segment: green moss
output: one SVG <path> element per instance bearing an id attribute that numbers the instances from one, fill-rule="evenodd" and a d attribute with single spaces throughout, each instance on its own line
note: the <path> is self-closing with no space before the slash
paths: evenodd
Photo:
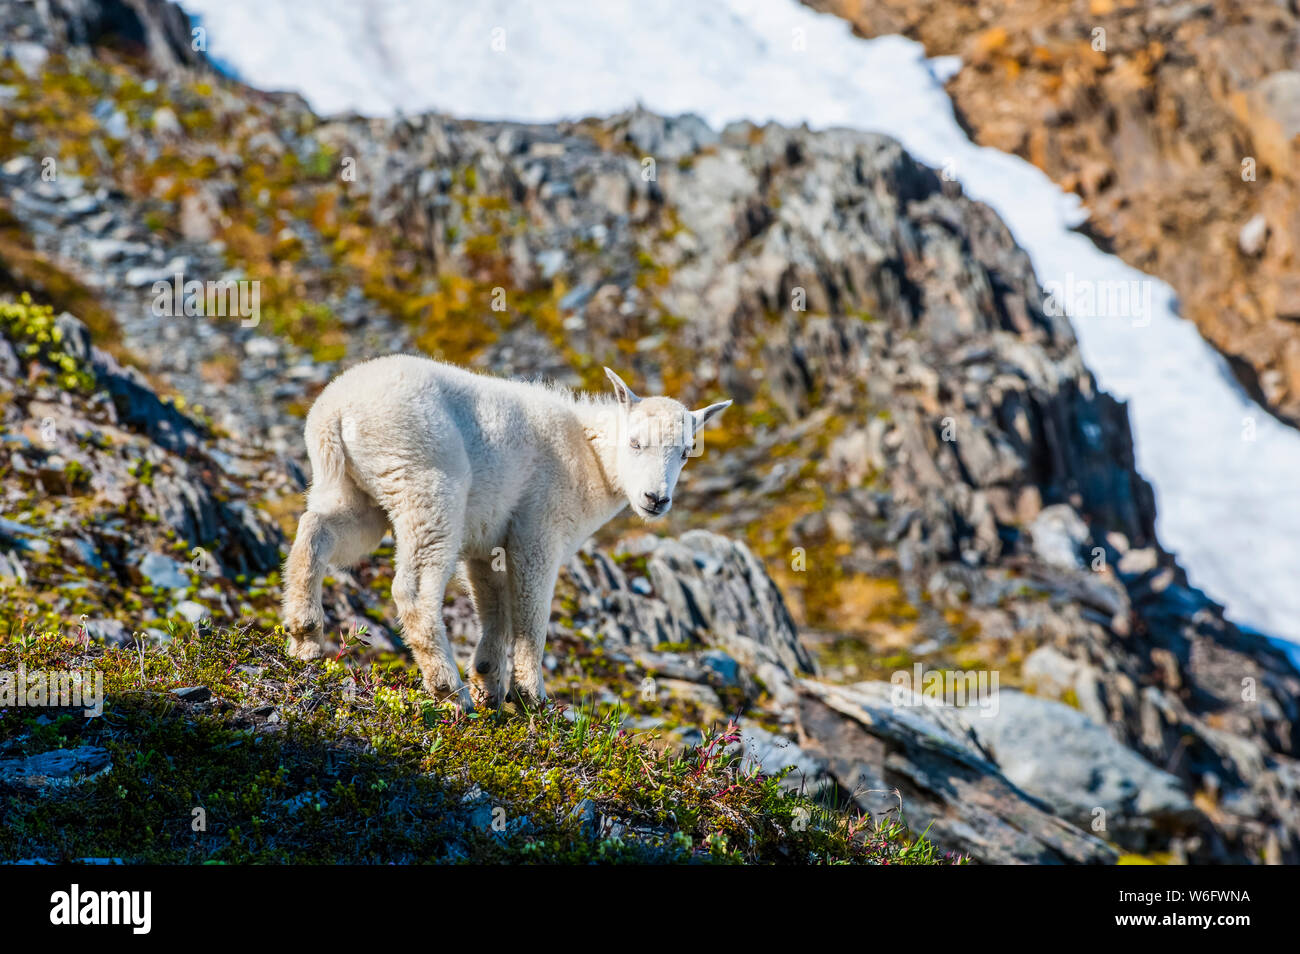
<path id="1" fill-rule="evenodd" d="M 0 666 L 103 672 L 107 702 L 101 719 L 50 718 L 29 709 L 2 711 L 0 748 L 27 755 L 76 744 L 103 746 L 112 758 L 112 770 L 72 791 L 32 797 L 0 796 L 7 824 L 0 831 L 0 858 L 109 856 L 142 862 L 642 861 L 934 863 L 935 846 L 895 823 L 879 826 L 789 793 L 773 778 L 746 771 L 724 750 L 736 739 L 733 727 L 709 734 L 702 745 L 673 755 L 621 730 L 618 715 L 589 708 L 464 717 L 418 692 L 416 675 L 400 660 L 353 668 L 348 658 L 307 665 L 284 658 L 282 634 L 242 628 L 201 632 L 176 624 L 169 643 L 111 650 L 58 632 L 21 629 L 0 643 Z M 181 704 L 170 688 L 204 684 L 214 697 L 203 705 Z M 591 811 L 619 825 L 617 837 L 582 820 Z M 204 815 L 205 830 L 194 831 L 195 809 Z"/>
<path id="2" fill-rule="evenodd" d="M 76 461 L 70 461 L 65 464 L 63 471 L 67 492 L 71 494 L 89 487 L 91 480 L 91 474 L 82 464 Z"/>

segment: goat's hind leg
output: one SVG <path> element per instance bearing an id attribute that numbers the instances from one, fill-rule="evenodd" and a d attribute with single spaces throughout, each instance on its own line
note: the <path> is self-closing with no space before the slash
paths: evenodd
<path id="1" fill-rule="evenodd" d="M 559 568 L 559 560 L 542 549 L 519 548 L 522 552 L 532 554 L 531 558 L 520 560 L 511 573 L 511 624 L 513 628 L 513 666 L 510 695 L 518 702 L 529 708 L 536 708 L 544 704 L 547 698 L 543 675 L 543 661 L 550 614 Z"/>
<path id="2" fill-rule="evenodd" d="M 480 622 L 481 635 L 473 656 L 470 676 L 470 692 L 476 706 L 482 708 L 498 708 L 504 701 L 509 689 L 511 676 L 510 663 L 511 636 L 510 631 L 510 588 L 506 571 L 494 569 L 490 560 L 466 560 L 465 574 L 472 589 L 476 611 Z"/>
<path id="3" fill-rule="evenodd" d="M 324 511 L 309 509 L 300 520 L 292 549 L 286 563 L 282 618 L 290 637 L 289 653 L 297 658 L 307 660 L 318 658 L 325 653 L 322 585 L 327 565 L 348 566 L 372 552 L 378 544 L 387 528 L 387 517 L 380 508 L 358 495 L 354 496 L 347 507 Z"/>
<path id="4" fill-rule="evenodd" d="M 426 691 L 437 698 L 450 700 L 467 712 L 473 708 L 471 697 L 461 678 L 453 656 L 442 616 L 444 596 L 458 560 L 464 517 L 464 493 L 457 494 L 444 484 L 442 490 L 423 495 L 408 494 L 399 509 L 391 513 L 397 543 L 395 572 L 392 590 L 402 628 L 402 638 L 418 664 Z"/>
<path id="5" fill-rule="evenodd" d="M 324 617 L 321 596 L 321 589 L 326 567 L 333 554 L 335 540 L 326 518 L 321 514 L 309 510 L 300 519 L 292 548 L 285 567 L 285 582 L 282 615 L 289 637 L 289 654 L 307 661 L 324 655 Z"/>

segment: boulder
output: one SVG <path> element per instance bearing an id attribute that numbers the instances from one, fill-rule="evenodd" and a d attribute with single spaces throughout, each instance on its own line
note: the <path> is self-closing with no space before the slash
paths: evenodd
<path id="1" fill-rule="evenodd" d="M 1080 568 L 1085 564 L 1082 558 L 1082 549 L 1089 536 L 1088 527 L 1073 508 L 1064 503 L 1046 507 L 1037 515 L 1030 527 L 1034 551 L 1046 564 L 1067 569 Z"/>
<path id="2" fill-rule="evenodd" d="M 111 770 L 111 758 L 107 750 L 94 746 L 82 746 L 74 748 L 53 750 L 25 757 L 0 759 L 0 791 L 6 789 L 35 792 L 72 787 Z"/>
<path id="3" fill-rule="evenodd" d="M 967 854 L 976 862 L 992 864 L 1111 863 L 1117 858 L 1113 848 L 1056 815 L 1048 804 L 1023 791 L 980 751 L 974 740 L 944 724 L 945 714 L 926 705 L 898 706 L 892 700 L 895 687 L 882 683 L 873 689 L 837 687 L 805 679 L 799 683 L 800 749 L 821 762 L 842 791 L 864 810 L 876 810 L 881 804 L 880 793 L 898 793 L 902 815 L 913 830 L 925 830 L 941 846 Z"/>
<path id="4" fill-rule="evenodd" d="M 1121 743 L 1104 727 L 1069 705 L 1004 688 L 998 694 L 998 706 L 978 712 L 960 710 L 1004 776 L 1018 787 L 1050 804 L 1059 815 L 1133 851 L 1146 851 L 1152 847 L 1151 831 L 1189 830 L 1197 826 L 1198 815 L 1181 780 L 1155 766 Z"/>

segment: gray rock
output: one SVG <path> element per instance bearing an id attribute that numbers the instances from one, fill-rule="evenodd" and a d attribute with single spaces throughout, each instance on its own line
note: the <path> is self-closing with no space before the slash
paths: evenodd
<path id="1" fill-rule="evenodd" d="M 1082 549 L 1089 537 L 1088 527 L 1073 508 L 1065 504 L 1058 504 L 1044 508 L 1035 519 L 1030 528 L 1035 554 L 1045 562 L 1053 566 L 1069 569 L 1082 568 L 1084 564 Z"/>
<path id="2" fill-rule="evenodd" d="M 1278 124 L 1283 140 L 1289 141 L 1300 134 L 1300 70 L 1279 70 L 1268 75 L 1255 86 L 1251 93 L 1257 96 L 1269 118 Z"/>
<path id="3" fill-rule="evenodd" d="M 0 518 L 0 540 L 15 543 L 23 547 L 24 542 L 43 537 L 46 533 L 45 529 L 5 518 Z"/>
<path id="4" fill-rule="evenodd" d="M 49 56 L 49 51 L 39 43 L 31 42 L 16 42 L 8 45 L 7 52 L 22 72 L 30 79 L 37 79 L 43 71 Z"/>
<path id="5" fill-rule="evenodd" d="M 157 282 L 165 282 L 171 284 L 177 274 L 185 274 L 188 262 L 184 257 L 177 257 L 165 263 L 158 263 L 138 266 L 128 269 L 123 278 L 123 283 L 130 288 L 141 288 L 151 287 Z"/>
<path id="6" fill-rule="evenodd" d="M 183 133 L 183 129 L 174 111 L 165 105 L 155 111 L 151 119 L 151 125 L 156 135 L 166 139 L 172 139 L 180 137 Z"/>
<path id="7" fill-rule="evenodd" d="M 98 618 L 85 620 L 85 627 L 88 633 L 92 638 L 111 646 L 123 646 L 131 644 L 131 635 L 126 625 L 119 620 Z"/>
<path id="8" fill-rule="evenodd" d="M 1105 837 L 1138 851 L 1146 849 L 1146 836 L 1154 827 L 1191 827 L 1197 814 L 1181 780 L 1154 766 L 1115 739 L 1107 729 L 1065 704 L 1005 689 L 999 693 L 997 713 L 968 717 L 969 725 L 987 747 L 1003 774 L 1019 787 L 1051 804 L 1062 816 L 1087 829 L 1104 822 Z"/>
<path id="9" fill-rule="evenodd" d="M 66 552 L 79 562 L 87 565 L 97 570 L 103 569 L 104 564 L 94 546 L 89 542 L 79 538 L 68 537 L 61 540 L 61 545 Z"/>
<path id="10" fill-rule="evenodd" d="M 27 171 L 34 165 L 34 161 L 31 157 L 25 156 L 17 156 L 0 164 L 0 173 L 8 177 L 18 177 Z"/>
<path id="11" fill-rule="evenodd" d="M 182 687 L 171 690 L 172 694 L 178 698 L 188 702 L 197 703 L 208 702 L 212 697 L 211 690 L 205 686 L 200 685 L 198 686 Z"/>
<path id="12" fill-rule="evenodd" d="M 220 213 L 220 204 L 208 189 L 186 194 L 181 201 L 179 226 L 182 236 L 189 241 L 202 242 L 211 241 L 216 235 Z"/>
<path id="13" fill-rule="evenodd" d="M 1067 692 L 1074 691 L 1077 680 L 1083 667 L 1080 663 L 1067 657 L 1051 646 L 1041 646 L 1027 656 L 1022 665 L 1022 676 L 1026 684 L 1032 687 L 1036 694 L 1050 698 L 1059 699 Z"/>
<path id="14" fill-rule="evenodd" d="M 265 359 L 276 358 L 281 354 L 282 346 L 280 342 L 275 339 L 259 335 L 249 338 L 244 345 L 244 351 L 247 356 L 254 359 Z"/>
<path id="15" fill-rule="evenodd" d="M 668 604 L 673 619 L 700 640 L 721 647 L 743 664 L 754 667 L 762 660 L 777 662 L 789 672 L 815 672 L 815 662 L 800 642 L 780 592 L 749 548 L 743 543 L 706 531 L 692 530 L 676 540 L 661 540 L 649 558 L 649 570 L 655 591 Z"/>
<path id="16" fill-rule="evenodd" d="M 716 143 L 719 137 L 700 117 L 688 113 L 677 117 L 662 117 L 639 109 L 628 118 L 625 134 L 628 140 L 645 155 L 661 160 L 675 161 L 683 157 L 697 153 L 701 148 Z"/>
<path id="17" fill-rule="evenodd" d="M 1126 576 L 1138 576 L 1150 572 L 1158 565 L 1159 555 L 1154 548 L 1143 548 L 1128 551 L 1122 555 L 1116 565 L 1117 571 Z"/>
<path id="18" fill-rule="evenodd" d="M 89 331 L 83 323 L 68 312 L 63 312 L 55 319 L 55 326 L 62 335 L 61 348 L 81 363 L 89 363 L 92 358 L 92 345 Z"/>
<path id="19" fill-rule="evenodd" d="M 101 265 L 137 258 L 147 254 L 150 248 L 143 243 L 133 242 L 110 238 L 92 238 L 85 243 L 86 255 L 91 262 Z M 133 283 L 128 279 L 128 284 Z"/>
<path id="20" fill-rule="evenodd" d="M 102 124 L 105 133 L 109 138 L 117 140 L 125 139 L 130 131 L 128 119 L 125 113 L 120 110 L 114 110 Z"/>
<path id="21" fill-rule="evenodd" d="M 710 650 L 700 654 L 699 661 L 701 665 L 715 676 L 720 684 L 724 686 L 740 686 L 742 682 L 740 665 L 731 656 L 719 650 Z"/>
<path id="22" fill-rule="evenodd" d="M 785 780 L 787 786 L 796 790 L 808 787 L 810 782 L 823 774 L 826 766 L 807 753 L 793 740 L 770 732 L 757 725 L 745 725 L 740 732 L 740 749 L 742 757 L 742 764 L 746 769 L 755 768 L 767 775 L 774 776 L 785 770 L 791 769 Z"/>
<path id="23" fill-rule="evenodd" d="M 152 585 L 162 588 L 176 590 L 188 589 L 191 584 L 189 577 L 183 572 L 180 563 L 162 554 L 150 552 L 144 555 L 138 563 L 139 570 Z"/>
<path id="24" fill-rule="evenodd" d="M 15 579 L 21 584 L 26 583 L 27 577 L 26 568 L 15 552 L 11 550 L 7 554 L 0 551 L 0 579 Z"/>
<path id="25" fill-rule="evenodd" d="M 703 743 L 704 739 L 703 732 L 698 728 L 691 726 L 681 726 L 672 730 L 669 734 L 676 742 L 680 746 L 698 746 Z"/>
<path id="26" fill-rule="evenodd" d="M 23 758 L 0 759 L 0 791 L 6 788 L 33 791 L 72 787 L 112 770 L 111 758 L 107 750 L 94 746 L 81 746 L 75 748 L 54 750 Z"/>
<path id="27" fill-rule="evenodd" d="M 799 685 L 800 747 L 826 766 L 827 774 L 866 811 L 881 809 L 881 793 L 898 794 L 903 815 L 914 830 L 925 830 L 939 845 L 968 854 L 974 861 L 992 864 L 1110 863 L 1117 855 L 1099 839 L 1079 830 L 1010 781 L 969 740 L 943 726 L 925 706 L 894 706 L 889 685 L 869 692 L 803 680 Z"/>
<path id="28" fill-rule="evenodd" d="M 211 615 L 208 609 L 198 602 L 191 600 L 184 600 L 177 603 L 173 610 L 192 624 L 196 624 L 201 620 Z"/>
<path id="29" fill-rule="evenodd" d="M 559 273 L 564 266 L 567 257 L 564 251 L 560 249 L 548 249 L 536 255 L 536 261 L 544 279 L 549 280 Z"/>

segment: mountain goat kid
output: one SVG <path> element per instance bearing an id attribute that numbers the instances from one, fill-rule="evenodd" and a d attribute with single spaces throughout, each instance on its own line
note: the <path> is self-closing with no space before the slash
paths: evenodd
<path id="1" fill-rule="evenodd" d="M 347 567 L 373 551 L 390 525 L 397 540 L 393 592 L 404 640 L 419 666 L 426 690 L 463 707 L 497 707 L 511 693 L 525 704 L 538 705 L 546 698 L 541 665 L 557 570 L 591 534 L 627 505 L 646 521 L 667 513 L 680 473 L 704 425 L 731 404 L 729 400 L 694 411 L 667 397 L 638 398 L 614 372 L 605 369 L 614 387 L 614 399 L 578 395 L 541 385 L 490 377 L 421 357 L 394 355 L 365 362 L 341 374 L 317 397 L 304 426 L 313 479 L 285 572 L 283 615 L 293 655 L 306 660 L 323 654 L 322 581 L 328 564 Z M 458 564 L 471 590 L 483 633 L 473 657 L 470 689 L 461 681 L 441 616 L 445 590 Z"/>

